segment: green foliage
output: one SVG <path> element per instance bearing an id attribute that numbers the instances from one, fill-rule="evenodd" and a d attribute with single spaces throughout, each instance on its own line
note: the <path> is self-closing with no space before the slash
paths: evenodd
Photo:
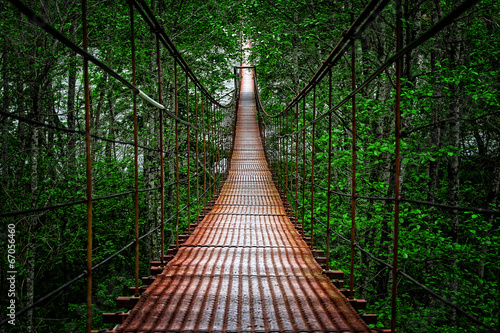
<path id="1" fill-rule="evenodd" d="M 404 59 L 402 101 L 403 128 L 402 155 L 402 192 L 405 198 L 452 205 L 499 209 L 498 196 L 499 165 L 499 119 L 500 97 L 498 93 L 500 46 L 499 4 L 492 0 L 486 0 Z M 241 63 L 240 32 L 253 43 L 249 62 L 257 66 L 261 96 L 269 113 L 278 113 L 309 80 L 350 24 L 350 12 L 360 13 L 365 2 L 314 1 L 304 2 L 249 0 L 237 2 L 172 1 L 149 2 L 183 57 L 210 92 L 223 97 L 232 79 L 232 66 Z M 401 206 L 400 266 L 409 274 L 490 325 L 498 325 L 499 271 L 500 243 L 498 217 L 472 212 L 457 212 L 405 202 Z M 33 24 L 29 24 L 10 4 L 0 4 L 0 95 L 2 110 L 58 127 L 84 130 L 81 60 Z M 84 136 L 34 126 L 5 116 L 1 123 L 1 203 L 4 212 L 81 200 L 86 197 Z M 5 224 L 16 223 L 18 287 L 17 304 L 26 304 L 31 261 L 34 257 L 35 300 L 82 272 L 86 265 L 86 206 L 76 205 L 38 214 L 5 219 Z M 299 178 L 311 182 L 312 139 L 314 135 L 314 184 L 327 188 L 330 156 L 332 190 L 350 195 L 352 154 L 351 107 L 349 103 L 332 114 L 332 151 L 329 155 L 328 117 L 299 134 L 298 166 L 289 138 L 278 140 L 278 135 L 291 133 L 288 114 L 284 126 L 265 118 L 268 151 L 275 170 L 280 174 L 282 188 L 298 182 L 291 176 L 298 167 Z M 394 71 L 390 67 L 357 96 L 356 190 L 360 197 L 394 197 Z M 122 1 L 104 2 L 89 1 L 89 51 L 127 79 L 132 80 L 128 3 Z M 126 143 L 133 140 L 132 94 L 111 77 L 90 64 L 93 134 Z M 403 278 L 398 281 L 398 332 L 482 332 L 475 326 Z M 132 194 L 93 203 L 93 263 L 97 263 L 133 241 L 135 214 Z M 133 147 L 127 144 L 92 139 L 93 198 L 133 191 L 134 173 Z M 358 198 L 355 218 L 357 243 L 381 259 L 391 261 L 392 251 L 393 206 L 391 201 Z M 45 332 L 78 331 L 85 326 L 85 283 L 82 279 L 55 297 L 53 301 L 35 310 L 36 330 Z M 129 248 L 94 273 L 94 328 L 104 327 L 100 313 L 114 310 L 114 299 L 134 284 L 133 249 Z M 394 52 L 393 26 L 395 9 L 392 4 L 356 43 L 356 72 L 358 84 Z M 390 327 L 390 272 L 358 251 L 354 278 L 358 297 L 368 299 L 370 312 L 378 313 L 381 326 Z M 146 189 L 159 187 L 159 127 L 157 110 L 139 100 L 138 124 L 140 145 L 151 149 L 139 149 L 139 188 Z M 148 96 L 157 97 L 155 37 L 136 12 L 137 84 Z M 405 44 L 432 25 L 458 4 L 451 1 L 404 2 Z M 81 46 L 82 42 L 80 3 L 34 2 L 29 4 L 57 29 Z M 139 229 L 141 236 L 159 225 L 158 190 L 139 193 Z M 329 223 L 342 237 L 351 238 L 350 198 L 332 193 Z M 190 151 L 190 176 L 197 167 L 203 182 L 203 154 L 195 161 L 196 141 L 192 131 L 188 147 L 186 128 L 180 125 L 180 180 L 188 176 L 186 151 Z M 332 100 L 334 105 L 350 93 L 350 71 L 348 55 L 332 71 Z M 165 121 L 165 184 L 175 182 L 175 122 L 167 117 Z M 229 123 L 230 113 L 213 120 L 197 93 L 198 118 L 194 122 L 229 139 L 230 127 L 222 131 L 217 125 Z M 332 234 L 330 266 L 349 273 L 350 247 L 342 239 Z M 163 102 L 173 113 L 173 61 L 167 51 L 162 49 Z M 141 240 L 140 275 L 148 274 L 146 263 L 158 255 L 158 233 Z M 205 140 L 209 184 L 214 180 L 216 159 L 228 150 L 211 137 Z M 186 120 L 188 105 L 193 122 L 194 88 L 190 82 L 190 98 L 186 100 L 185 75 L 179 69 L 179 116 Z M 318 186 L 314 190 L 314 217 L 326 222 L 328 195 Z M 322 114 L 329 108 L 327 79 L 317 87 L 315 115 Z M 313 119 L 312 94 L 298 107 L 299 128 Z M 287 191 L 293 209 L 307 232 L 311 229 L 311 213 L 299 207 Z M 180 207 L 196 198 L 196 178 L 192 178 L 190 199 L 186 182 L 179 187 Z M 316 248 L 325 249 L 326 227 L 314 222 L 313 230 Z M 176 211 L 175 185 L 166 188 L 166 218 Z M 311 184 L 298 184 L 298 200 L 310 208 Z M 179 215 L 180 234 L 198 213 L 193 205 L 190 218 L 186 210 Z M 173 242 L 176 229 L 174 218 L 165 227 L 166 244 Z M 72 75 L 75 81 L 73 100 L 69 97 Z M 1 235 L 0 252 L 5 253 L 5 238 Z M 24 332 L 27 324 L 21 324 L 17 331 Z"/>
<path id="2" fill-rule="evenodd" d="M 75 134 L 36 125 L 3 116 L 1 123 L 0 199 L 4 213 L 82 200 L 87 197 L 86 186 L 85 125 L 82 61 L 62 44 L 31 23 L 8 3 L 1 3 L 0 8 L 0 54 L 0 96 L 3 111 L 57 127 L 80 131 Z M 92 262 L 96 265 L 134 241 L 135 225 L 134 195 L 135 169 L 134 165 L 132 96 L 131 91 L 95 65 L 90 64 L 91 132 L 94 136 L 91 141 L 93 215 Z M 87 209 L 84 203 L 33 214 L 27 214 L 5 219 L 5 224 L 16 224 L 17 263 L 17 302 L 19 310 L 30 303 L 28 285 L 33 281 L 35 301 L 86 270 Z M 150 3 L 180 52 L 207 90 L 224 104 L 230 101 L 233 78 L 232 67 L 238 60 L 240 19 L 238 15 L 232 15 L 233 3 L 220 3 L 163 1 Z M 196 101 L 194 83 L 188 82 L 189 97 L 186 96 L 186 74 L 178 67 L 178 110 L 180 118 L 187 120 L 189 107 L 190 121 L 211 134 L 204 136 L 191 129 L 188 146 L 186 126 L 179 125 L 179 179 L 187 178 L 189 153 L 190 195 L 188 199 L 188 181 L 179 184 L 179 208 L 197 199 L 197 177 L 200 185 L 199 195 L 203 195 L 203 181 L 207 181 L 207 188 L 220 175 L 213 167 L 228 153 L 231 128 L 219 129 L 224 124 L 230 124 L 234 109 L 211 108 L 197 89 Z M 100 2 L 88 1 L 89 52 L 126 79 L 132 81 L 129 5 L 122 1 Z M 138 135 L 139 139 L 138 174 L 139 192 L 139 235 L 143 235 L 160 225 L 160 199 L 159 112 L 138 97 Z M 129 247 L 93 272 L 93 329 L 109 327 L 102 320 L 101 313 L 122 310 L 116 309 L 115 298 L 128 294 L 127 288 L 134 285 L 134 246 Z M 34 310 L 34 332 L 80 332 L 86 321 L 86 280 L 81 279 Z M 155 36 L 136 10 L 135 17 L 137 87 L 157 101 L 158 93 Z M 164 113 L 164 147 L 165 185 L 165 214 L 165 247 L 174 242 L 176 231 L 176 199 L 175 122 Z M 82 45 L 81 3 L 56 1 L 28 4 L 30 8 L 42 15 L 46 21 L 78 45 Z M 168 50 L 161 48 L 163 104 L 174 114 L 174 89 L 173 60 Z M 140 241 L 140 277 L 149 275 L 148 261 L 160 258 L 160 234 L 157 230 Z M 199 205 L 192 204 L 189 217 L 187 208 L 179 215 L 179 234 L 183 233 L 203 208 L 203 196 Z M 17 327 L 11 332 L 24 332 L 28 330 L 28 321 L 19 318 Z M 0 239 L 0 252 L 5 259 L 6 241 L 3 230 Z M 2 320 L 5 316 L 7 298 L 1 297 Z M 5 295 L 7 286 L 1 283 L 0 291 Z M 122 194 L 105 200 L 95 199 Z M 206 196 L 210 197 L 214 191 L 213 186 Z"/>
<path id="3" fill-rule="evenodd" d="M 401 165 L 401 189 L 404 198 L 456 206 L 498 209 L 499 148 L 498 80 L 499 74 L 498 4 L 487 0 L 403 59 Z M 491 326 L 498 325 L 498 265 L 499 249 L 495 244 L 499 230 L 498 217 L 474 212 L 459 212 L 402 201 L 400 215 L 399 266 L 407 273 Z M 320 65 L 314 58 L 325 59 L 331 49 L 322 47 L 333 35 L 337 41 L 342 30 L 348 29 L 348 19 L 343 12 L 331 11 L 328 18 L 320 16 L 327 3 L 300 4 L 286 5 L 280 1 L 266 7 L 255 1 L 261 11 L 249 10 L 255 23 L 247 32 L 253 41 L 252 60 L 258 67 L 261 96 L 267 111 L 273 113 L 280 111 Z M 356 243 L 388 263 L 392 262 L 393 200 L 366 199 L 361 197 L 393 198 L 395 150 L 394 121 L 394 70 L 389 68 L 356 96 L 357 143 L 356 148 Z M 309 234 L 311 218 L 312 135 L 314 139 L 314 216 L 326 224 L 327 198 L 324 190 L 328 185 L 329 132 L 328 117 L 315 124 L 315 133 L 310 125 L 298 134 L 298 164 L 294 152 L 289 150 L 290 138 L 278 138 L 291 132 L 290 126 L 264 117 L 268 148 L 272 163 L 296 216 Z M 398 332 L 434 332 L 485 331 L 403 278 L 398 281 Z M 391 272 L 361 252 L 357 252 L 355 262 L 355 286 L 357 297 L 368 299 L 369 313 L 378 312 L 381 326 L 390 327 Z M 394 7 L 382 12 L 382 19 L 373 23 L 356 44 L 356 73 L 358 85 L 393 53 Z M 332 114 L 331 190 L 351 195 L 352 160 L 351 101 Z M 415 4 L 407 1 L 404 7 L 405 44 L 409 42 L 451 10 L 455 3 L 447 2 Z M 331 193 L 329 221 L 332 229 L 349 240 L 351 235 L 351 198 Z M 346 53 L 345 61 L 332 68 L 332 105 L 340 102 L 351 90 L 350 55 Z M 332 233 L 330 252 L 331 268 L 343 270 L 349 276 L 350 246 Z M 328 110 L 328 75 L 316 88 L 316 116 Z M 313 97 L 311 93 L 299 103 L 299 128 L 313 119 Z M 314 222 L 315 247 L 326 249 L 326 227 Z M 292 22 L 297 9 L 300 13 L 297 26 L 308 26 L 308 31 L 297 30 Z M 300 181 L 290 183 L 290 170 L 298 169 Z M 363 8 L 362 3 L 352 2 L 355 15 Z M 277 28 L 260 29 L 269 25 Z M 333 22 L 335 27 L 327 28 Z"/>

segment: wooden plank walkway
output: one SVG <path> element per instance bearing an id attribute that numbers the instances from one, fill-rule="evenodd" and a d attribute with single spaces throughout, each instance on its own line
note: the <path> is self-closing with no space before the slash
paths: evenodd
<path id="1" fill-rule="evenodd" d="M 234 148 L 228 177 L 213 208 L 204 218 L 163 271 L 141 297 L 138 303 L 122 325 L 118 328 L 117 332 L 371 332 L 368 327 L 342 294 L 322 272 L 311 251 L 288 218 L 265 159 L 256 118 L 252 74 L 247 70 L 243 78 Z"/>

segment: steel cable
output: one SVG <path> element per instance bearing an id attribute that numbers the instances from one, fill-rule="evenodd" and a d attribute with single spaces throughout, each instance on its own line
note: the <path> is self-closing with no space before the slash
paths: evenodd
<path id="1" fill-rule="evenodd" d="M 16 313 L 15 316 L 17 318 L 36 306 L 42 302 L 68 287 L 79 280 L 87 276 L 86 271 L 56 289 L 48 294 L 40 298 Z M 130 247 L 135 244 L 135 241 L 132 241 L 119 250 L 114 253 L 91 268 L 94 270 L 105 264 Z M 207 190 L 203 192 L 201 196 L 195 200 L 191 202 L 191 206 L 201 200 L 199 199 L 204 197 L 211 187 L 215 185 L 215 181 Z M 141 240 L 160 228 L 162 226 L 160 225 L 138 238 Z M 10 319 L 6 319 L 0 322 L 0 327 L 6 324 Z M 168 218 L 165 222 L 168 222 L 173 219 L 176 215 L 174 214 Z M 178 211 L 181 212 L 187 209 L 188 205 L 186 205 Z M 97 199 L 93 199 L 94 201 Z"/>
<path id="2" fill-rule="evenodd" d="M 447 305 L 452 307 L 465 316 L 469 319 L 493 332 L 498 332 L 494 327 L 489 326 L 470 314 L 460 307 L 452 302 L 441 296 L 431 289 L 418 281 L 406 273 L 402 269 L 398 269 L 398 274 L 403 276 L 416 285 L 429 293 L 434 297 L 438 299 Z M 377 257 L 367 250 L 366 250 L 357 243 L 353 246 L 374 260 L 380 263 L 390 269 L 394 267 L 388 263 Z M 330 232 L 332 232 L 338 237 L 347 243 L 351 243 L 351 240 L 345 237 L 339 233 L 335 230 L 329 228 Z M 326 224 L 318 218 L 314 216 L 314 220 L 320 224 L 324 227 L 327 228 Z M 292 193 L 290 194 L 295 201 L 300 204 L 299 200 Z M 311 215 L 311 212 L 308 208 L 302 207 L 306 209 Z"/>
<path id="3" fill-rule="evenodd" d="M 138 88 L 95 57 L 78 46 L 57 30 L 46 22 L 43 18 L 36 14 L 19 0 L 7 0 L 13 5 L 19 9 L 27 18 L 65 45 L 76 53 L 80 55 L 102 69 L 123 84 L 133 92 L 140 96 L 148 102 L 159 108 L 163 108 L 166 114 L 171 118 L 202 133 L 209 134 L 200 130 L 197 126 L 182 119 L 166 109 L 166 108 L 147 95 Z M 227 108 L 234 104 L 231 104 L 226 106 L 218 104 L 216 101 L 201 84 L 184 60 L 162 28 L 161 30 L 162 42 L 168 48 L 172 55 L 176 57 L 189 75 L 196 82 L 199 87 L 208 98 L 221 107 Z M 137 3 L 134 0 L 134 6 L 139 7 Z M 159 28 L 160 26 L 155 18 L 156 24 Z M 141 7 L 140 11 L 143 13 Z"/>
<path id="4" fill-rule="evenodd" d="M 85 203 L 88 201 L 85 199 L 81 200 L 49 206 L 30 209 L 27 210 L 15 211 L 0 214 L 0 218 L 3 217 L 10 217 L 22 215 L 39 212 L 58 209 L 61 208 Z M 100 197 L 93 198 L 93 201 L 98 201 L 115 198 L 135 193 L 135 191 L 129 191 L 116 194 Z M 138 190 L 139 193 L 152 191 L 157 190 L 162 188 L 160 187 L 151 188 Z M 169 187 L 177 184 L 177 181 L 170 183 L 165 185 L 164 187 Z M 188 180 L 187 177 L 180 180 L 179 179 L 179 183 L 184 183 Z M 190 178 L 192 180 L 197 177 L 195 175 Z M 202 174 L 206 172 L 202 172 Z"/>

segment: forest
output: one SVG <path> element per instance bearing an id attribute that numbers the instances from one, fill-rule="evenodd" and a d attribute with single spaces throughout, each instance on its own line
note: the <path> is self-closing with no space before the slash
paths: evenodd
<path id="1" fill-rule="evenodd" d="M 411 43 L 468 0 L 381 1 L 381 9 L 317 85 L 291 109 L 277 117 L 308 83 L 369 2 L 365 0 L 250 0 L 228 1 L 144 0 L 166 33 L 153 29 L 145 16 L 126 1 L 67 0 L 25 1 L 10 0 L 0 2 L 0 184 L 1 220 L 0 321 L 8 321 L 9 303 L 14 300 L 17 312 L 69 282 L 71 283 L 16 317 L 15 326 L 3 322 L 0 332 L 83 332 L 86 324 L 88 249 L 97 268 L 92 270 L 92 329 L 110 328 L 102 319 L 102 313 L 119 311 L 115 299 L 128 294 L 137 277 L 149 276 L 149 262 L 160 258 L 163 239 L 165 250 L 196 221 L 222 179 L 230 150 L 239 73 L 233 69 L 243 63 L 242 45 L 251 42 L 251 53 L 245 61 L 255 67 L 260 101 L 258 116 L 268 156 L 293 213 L 319 250 L 329 250 L 329 267 L 346 272 L 345 283 L 349 286 L 352 222 L 355 226 L 354 285 L 356 298 L 368 300 L 368 312 L 378 314 L 378 327 L 390 327 L 392 284 L 397 283 L 398 332 L 491 332 L 500 325 L 500 10 L 498 0 L 479 0 L 447 26 L 401 58 L 401 128 L 398 161 L 395 151 L 396 64 L 390 64 L 373 79 L 369 78 L 396 53 L 396 16 L 401 15 L 403 47 Z M 462 310 L 451 307 L 401 274 L 395 282 L 383 262 L 392 263 L 396 183 L 399 196 L 399 269 Z M 107 70 L 90 60 L 87 66 L 78 51 L 46 31 L 49 26 L 106 66 Z M 164 114 L 131 88 L 131 84 L 166 107 Z M 336 110 L 330 110 L 367 79 L 371 80 L 355 96 Z M 88 242 L 88 197 L 92 199 L 91 248 Z M 19 2 L 38 15 L 29 16 L 19 10 Z M 135 268 L 135 245 L 139 244 L 139 266 Z M 14 296 L 9 278 L 15 270 Z M 484 323 L 471 321 L 463 311 Z M 396 163 L 401 171 L 396 180 Z"/>

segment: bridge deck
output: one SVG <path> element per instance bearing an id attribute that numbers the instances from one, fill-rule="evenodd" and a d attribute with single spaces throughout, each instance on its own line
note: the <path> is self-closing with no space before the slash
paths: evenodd
<path id="1" fill-rule="evenodd" d="M 118 328 L 117 332 L 316 332 L 371 332 L 346 299 L 323 274 L 306 243 L 295 229 L 287 216 L 278 192 L 272 181 L 258 132 L 258 124 L 256 119 L 252 75 L 246 72 L 243 79 L 234 149 L 228 177 L 212 210 L 204 218 L 180 249 L 175 257 L 143 295 L 124 323 Z"/>

